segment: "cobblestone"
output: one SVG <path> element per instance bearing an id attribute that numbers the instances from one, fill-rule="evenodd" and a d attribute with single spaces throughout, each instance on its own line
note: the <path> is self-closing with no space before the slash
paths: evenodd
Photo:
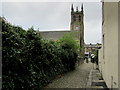
<path id="1" fill-rule="evenodd" d="M 91 63 L 84 63 L 79 66 L 73 71 L 69 72 L 62 76 L 61 77 L 61 78 L 56 79 L 45 88 L 85 88 L 87 84 L 88 79 L 87 81 L 89 73 L 93 67 L 93 64 Z"/>

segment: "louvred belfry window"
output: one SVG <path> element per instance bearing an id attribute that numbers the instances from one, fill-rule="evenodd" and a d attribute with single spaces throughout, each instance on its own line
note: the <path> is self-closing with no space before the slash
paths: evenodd
<path id="1" fill-rule="evenodd" d="M 74 21 L 76 21 L 76 16 L 73 17 Z"/>

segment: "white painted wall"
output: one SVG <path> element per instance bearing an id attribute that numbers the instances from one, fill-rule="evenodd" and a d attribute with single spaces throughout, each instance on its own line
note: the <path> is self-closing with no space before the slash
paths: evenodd
<path id="1" fill-rule="evenodd" d="M 120 90 L 120 46 L 119 48 L 120 44 L 120 2 L 119 0 L 118 9 L 118 18 L 119 16 L 118 21 L 118 74 L 119 78 L 118 76 L 118 81 L 119 85 L 118 83 L 119 90 Z"/>
<path id="2" fill-rule="evenodd" d="M 102 46 L 101 50 L 99 50 L 99 63 L 100 61 L 99 66 L 100 70 L 102 73 L 104 79 L 106 83 L 109 88 L 118 88 L 118 3 L 116 2 L 104 2 L 103 5 L 103 22 L 102 31 L 102 35 L 104 35 L 103 45 Z"/>

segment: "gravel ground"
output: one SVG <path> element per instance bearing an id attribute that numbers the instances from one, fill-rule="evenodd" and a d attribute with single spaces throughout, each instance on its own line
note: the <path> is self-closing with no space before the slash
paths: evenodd
<path id="1" fill-rule="evenodd" d="M 81 64 L 78 68 L 77 66 L 76 70 L 69 72 L 59 78 L 56 79 L 45 88 L 85 88 L 87 83 L 88 76 L 90 71 L 93 67 L 93 64 L 91 63 L 85 63 Z"/>

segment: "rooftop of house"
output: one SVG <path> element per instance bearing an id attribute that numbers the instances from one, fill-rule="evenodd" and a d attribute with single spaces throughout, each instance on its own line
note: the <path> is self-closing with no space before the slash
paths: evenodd
<path id="1" fill-rule="evenodd" d="M 102 46 L 102 45 L 98 43 L 97 44 L 93 44 L 89 43 L 91 44 L 85 44 L 84 47 L 87 48 L 101 48 Z"/>

